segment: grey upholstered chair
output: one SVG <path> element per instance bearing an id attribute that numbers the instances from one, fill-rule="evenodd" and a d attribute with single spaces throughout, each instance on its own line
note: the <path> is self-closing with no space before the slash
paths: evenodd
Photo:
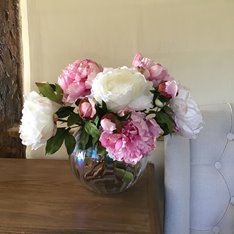
<path id="1" fill-rule="evenodd" d="M 193 140 L 188 140 L 175 135 L 166 137 L 165 142 L 165 234 L 234 234 L 234 112 L 234 104 L 220 104 L 216 105 L 211 105 L 201 106 L 205 124 L 197 139 Z"/>

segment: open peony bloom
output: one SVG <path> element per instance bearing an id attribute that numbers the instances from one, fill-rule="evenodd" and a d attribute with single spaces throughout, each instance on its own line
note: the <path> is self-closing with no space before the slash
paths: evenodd
<path id="1" fill-rule="evenodd" d="M 49 138 L 55 133 L 56 127 L 54 120 L 54 113 L 58 110 L 60 106 L 50 100 L 46 97 L 43 97 L 34 91 L 33 91 L 24 97 L 24 107 L 22 112 L 23 114 L 21 121 L 22 123 L 20 126 L 20 137 L 24 145 L 31 145 L 31 149 L 36 149 L 44 145 Z"/>
<path id="2" fill-rule="evenodd" d="M 115 133 L 108 131 L 104 130 L 101 134 L 100 139 L 99 139 L 103 147 L 105 147 L 107 151 L 112 157 L 115 160 L 119 161 L 123 161 L 130 164 L 135 164 L 143 157 L 149 154 L 155 147 L 156 142 L 155 140 L 160 134 L 162 130 L 156 122 L 155 120 L 149 120 L 145 119 L 145 114 L 138 112 L 132 112 L 130 119 L 123 123 L 122 129 L 121 133 Z"/>
<path id="3" fill-rule="evenodd" d="M 92 82 L 94 78 L 97 74 L 103 70 L 102 66 L 91 60 L 87 59 L 83 60 L 78 60 L 67 66 L 59 77 L 58 79 L 58 83 L 61 87 L 62 88 L 64 93 L 64 97 L 63 99 L 64 103 L 71 103 L 75 101 L 80 97 L 84 97 L 90 94 L 90 91 L 92 86 Z"/>
<path id="4" fill-rule="evenodd" d="M 178 133 L 179 134 L 187 138 L 196 138 L 197 135 L 203 127 L 203 119 L 199 108 L 195 101 L 192 99 L 191 95 L 188 90 L 183 87 L 179 88 L 178 96 L 173 99 L 171 99 L 170 103 L 170 107 L 171 107 L 175 115 L 175 120 L 176 126 Z"/>
<path id="5" fill-rule="evenodd" d="M 140 73 L 132 69 L 125 67 L 109 70 L 99 73 L 96 77 L 93 82 L 92 89 L 92 93 L 97 102 L 102 103 L 103 100 L 109 109 L 113 111 L 118 111 L 123 109 L 128 108 L 135 110 L 143 110 L 149 108 L 151 105 L 153 95 L 150 91 L 152 87 L 151 87 L 150 83 L 146 81 L 144 76 Z"/>
<path id="6" fill-rule="evenodd" d="M 147 80 L 152 81 L 155 87 L 162 81 L 166 81 L 171 80 L 171 78 L 167 71 L 168 70 L 161 65 L 162 64 L 157 63 L 150 59 L 142 56 L 140 53 L 137 53 L 134 58 L 132 64 L 132 66 L 136 68 L 144 75 Z"/>

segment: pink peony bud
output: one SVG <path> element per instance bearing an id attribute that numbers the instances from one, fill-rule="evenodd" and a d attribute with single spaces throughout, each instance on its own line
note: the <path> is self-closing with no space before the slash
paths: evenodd
<path id="1" fill-rule="evenodd" d="M 96 114 L 95 103 L 93 99 L 89 98 L 85 98 L 81 100 L 78 107 L 78 111 L 80 115 L 81 118 L 86 119 L 90 119 L 94 118 L 94 117 Z"/>
<path id="2" fill-rule="evenodd" d="M 105 118 L 101 120 L 101 125 L 104 131 L 110 132 L 114 132 L 112 131 L 116 130 L 116 124 L 114 123 L 110 120 L 106 118 Z"/>
<path id="3" fill-rule="evenodd" d="M 144 75 L 146 79 L 153 82 L 154 86 L 156 86 L 162 81 L 166 81 L 171 80 L 171 78 L 166 69 L 161 64 L 157 63 L 150 59 L 142 56 L 140 53 L 137 53 L 134 58 L 132 64 L 133 67 L 137 68 L 139 72 L 140 72 Z"/>
<path id="4" fill-rule="evenodd" d="M 121 133 L 121 124 L 119 120 L 118 121 L 117 116 L 111 113 L 109 113 L 105 114 L 102 118 L 101 123 L 101 127 L 102 125 L 103 131 L 111 132 L 110 133 L 114 131 L 119 133 L 120 131 Z"/>
<path id="5" fill-rule="evenodd" d="M 178 91 L 178 87 L 176 81 L 174 80 L 171 81 L 163 82 L 159 84 L 158 89 L 158 90 L 162 96 L 169 97 L 167 98 L 172 98 L 176 97 Z"/>

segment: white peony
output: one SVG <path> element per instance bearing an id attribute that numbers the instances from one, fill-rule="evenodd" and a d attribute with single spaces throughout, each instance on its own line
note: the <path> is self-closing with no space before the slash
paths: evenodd
<path id="1" fill-rule="evenodd" d="M 196 138 L 197 135 L 203 127 L 203 121 L 201 113 L 199 108 L 195 101 L 192 98 L 188 90 L 187 91 L 184 87 L 180 87 L 179 90 L 178 96 L 174 97 L 176 98 L 171 99 L 170 105 L 175 115 L 175 122 L 177 126 L 178 132 L 181 135 L 188 138 Z"/>
<path id="2" fill-rule="evenodd" d="M 53 114 L 59 109 L 59 105 L 53 102 L 46 97 L 41 97 L 37 92 L 33 91 L 24 97 L 24 107 L 22 111 L 22 116 L 20 128 L 19 133 L 20 131 L 20 138 L 22 139 L 22 143 L 27 146 L 31 145 L 32 149 L 36 149 L 44 145 L 48 139 L 52 136 L 55 130 L 55 124 L 53 118 Z"/>
<path id="3" fill-rule="evenodd" d="M 92 89 L 92 93 L 95 99 L 100 103 L 105 102 L 108 108 L 113 111 L 117 111 L 121 110 L 125 108 L 130 108 L 136 110 L 140 110 L 147 109 L 150 107 L 152 99 L 152 95 L 150 91 L 152 88 L 151 83 L 147 81 L 143 75 L 136 70 L 125 67 L 120 67 L 122 68 L 104 70 L 103 72 L 98 73 L 96 77 L 93 81 Z"/>

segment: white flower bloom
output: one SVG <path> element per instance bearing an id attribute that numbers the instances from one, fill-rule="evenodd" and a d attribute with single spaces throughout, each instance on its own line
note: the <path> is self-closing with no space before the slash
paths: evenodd
<path id="1" fill-rule="evenodd" d="M 179 132 L 178 133 L 183 136 L 189 138 L 196 138 L 197 135 L 203 127 L 203 121 L 201 113 L 199 108 L 195 101 L 192 98 L 189 92 L 189 91 L 182 87 L 180 87 L 179 90 L 178 96 L 174 97 L 176 98 L 171 99 L 170 105 L 175 115 L 175 122 Z"/>
<path id="2" fill-rule="evenodd" d="M 101 104 L 103 100 L 106 103 L 108 108 L 113 111 L 117 111 L 121 110 L 125 108 L 131 108 L 135 110 L 140 110 L 147 109 L 150 107 L 152 99 L 152 95 L 149 90 L 152 89 L 151 82 L 147 81 L 143 75 L 134 69 L 132 69 L 125 67 L 115 69 L 111 70 L 105 70 L 102 72 L 97 74 L 96 78 L 93 81 L 92 89 L 92 93 L 95 99 Z"/>
<path id="3" fill-rule="evenodd" d="M 33 91 L 24 97 L 24 107 L 22 111 L 23 116 L 22 116 L 20 128 L 20 137 L 24 145 L 31 145 L 32 149 L 36 149 L 44 145 L 49 138 L 53 135 L 55 129 L 55 125 L 53 119 L 53 114 L 59 109 L 59 105 L 53 102 L 47 98 L 40 96 L 37 92 Z"/>

